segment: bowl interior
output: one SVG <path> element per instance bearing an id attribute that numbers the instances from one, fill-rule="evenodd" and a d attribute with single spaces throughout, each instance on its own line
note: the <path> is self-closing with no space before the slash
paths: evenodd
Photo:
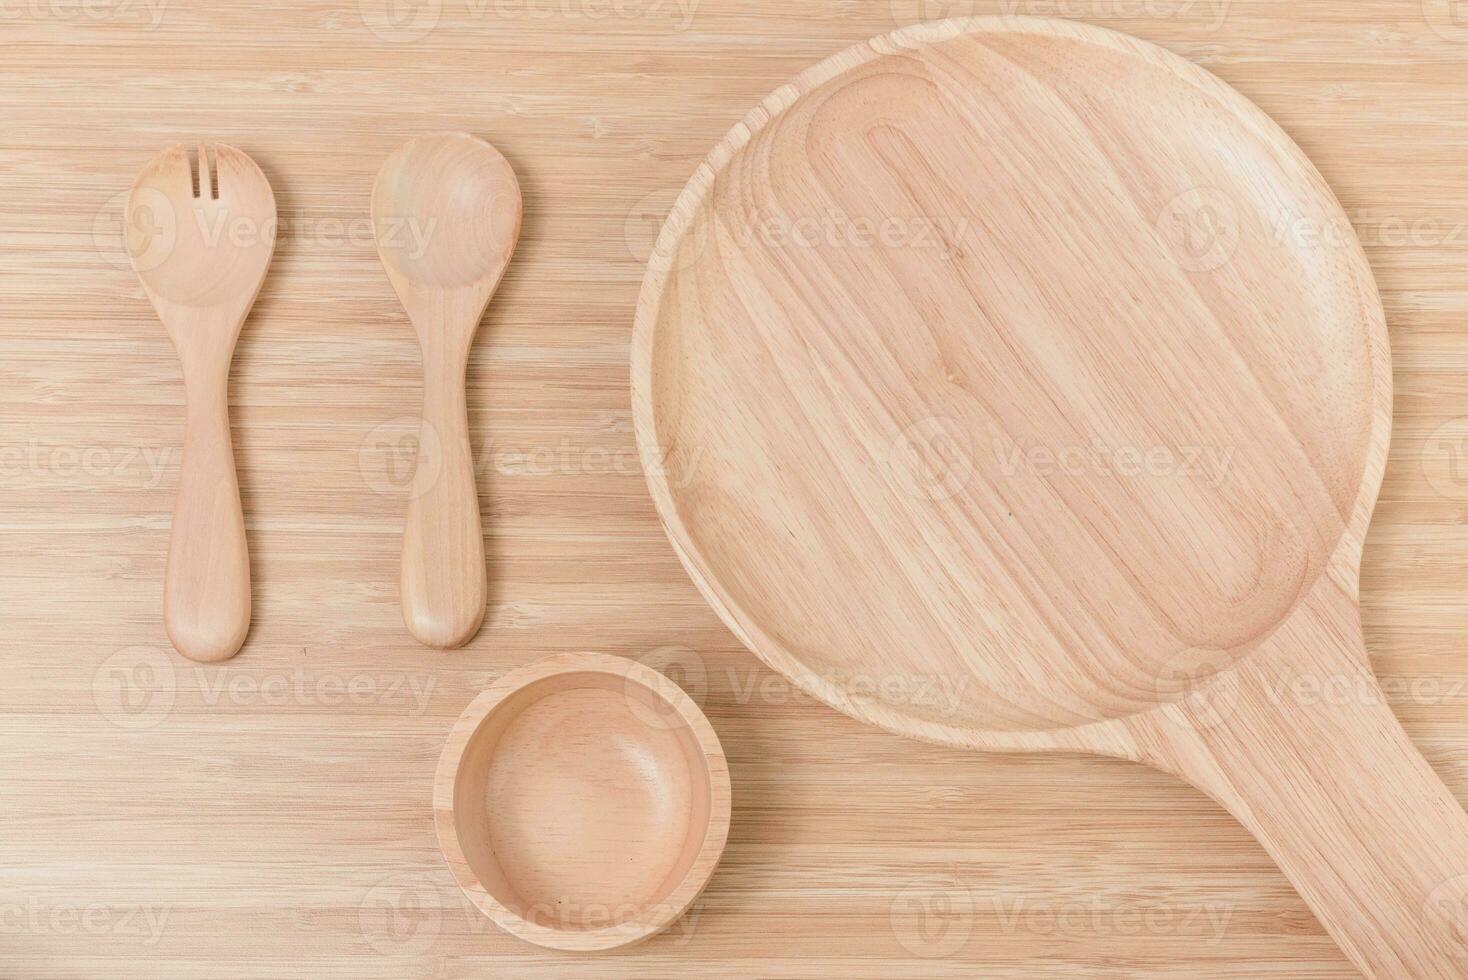
<path id="1" fill-rule="evenodd" d="M 676 709 L 652 688 L 627 676 L 585 671 L 546 677 L 508 695 L 480 724 L 463 755 L 454 786 L 453 819 L 465 861 L 489 896 L 513 914 L 541 928 L 571 932 L 606 929 L 641 919 L 652 928 L 669 922 L 684 910 L 674 897 L 702 854 L 713 811 L 714 784 L 700 741 Z"/>

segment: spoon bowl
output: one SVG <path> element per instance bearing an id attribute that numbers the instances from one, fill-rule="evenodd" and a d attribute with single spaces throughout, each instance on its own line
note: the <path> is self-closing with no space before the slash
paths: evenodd
<path id="1" fill-rule="evenodd" d="M 373 212 L 381 257 L 402 281 L 449 290 L 497 283 L 508 263 L 518 236 L 522 209 L 521 192 L 512 166 L 492 145 L 466 134 L 455 133 L 412 140 L 391 156 L 380 171 L 373 193 Z"/>

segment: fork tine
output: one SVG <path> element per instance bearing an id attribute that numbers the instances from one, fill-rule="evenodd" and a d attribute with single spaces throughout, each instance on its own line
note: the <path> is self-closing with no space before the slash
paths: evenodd
<path id="1" fill-rule="evenodd" d="M 204 200 L 209 200 L 215 197 L 211 179 L 211 162 L 207 146 L 201 142 L 198 146 L 198 178 L 199 199 Z"/>

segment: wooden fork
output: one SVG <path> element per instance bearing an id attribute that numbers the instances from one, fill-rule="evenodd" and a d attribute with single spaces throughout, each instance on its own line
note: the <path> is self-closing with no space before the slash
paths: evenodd
<path id="1" fill-rule="evenodd" d="M 187 400 L 185 442 L 165 584 L 164 620 L 171 642 L 183 656 L 206 663 L 226 660 L 238 653 L 248 633 L 251 614 L 250 563 L 230 431 L 227 398 L 230 364 L 240 331 L 262 285 L 274 251 L 277 206 L 269 182 L 254 161 L 237 149 L 219 144 L 212 152 L 201 143 L 193 160 L 183 144 L 166 148 L 144 168 L 130 193 L 126 226 L 130 256 L 146 293 L 171 337 L 181 361 Z"/>

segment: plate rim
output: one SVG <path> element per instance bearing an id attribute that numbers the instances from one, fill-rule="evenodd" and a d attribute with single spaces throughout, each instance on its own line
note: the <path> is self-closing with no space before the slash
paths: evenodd
<path id="1" fill-rule="evenodd" d="M 1374 402 L 1359 492 L 1340 539 L 1315 584 L 1331 579 L 1357 606 L 1363 547 L 1382 488 L 1392 433 L 1394 391 L 1389 334 L 1377 279 L 1348 215 L 1332 187 L 1292 136 L 1251 99 L 1200 65 L 1153 42 L 1085 22 L 1046 17 L 993 15 L 949 19 L 909 26 L 853 45 L 810 67 L 770 93 L 716 144 L 679 194 L 653 247 L 636 305 L 631 353 L 631 395 L 634 430 L 646 479 L 664 531 L 681 564 L 706 602 L 751 653 L 817 700 L 858 721 L 904 737 L 950 747 L 1007 752 L 1084 751 L 1134 760 L 1138 757 L 1126 723 L 1177 702 L 1162 702 L 1131 713 L 1079 726 L 1029 730 L 990 729 L 925 720 L 875 701 L 860 706 L 762 630 L 756 617 L 744 615 L 701 554 L 678 513 L 676 498 L 663 467 L 648 464 L 664 458 L 666 450 L 658 437 L 653 364 L 662 299 L 673 272 L 678 248 L 720 175 L 756 135 L 814 89 L 880 58 L 915 51 L 960 37 L 988 34 L 1034 34 L 1071 39 L 1131 55 L 1168 71 L 1212 97 L 1263 140 L 1290 157 L 1303 176 L 1315 180 L 1351 231 L 1341 242 L 1351 278 L 1360 288 Z M 1200 685 L 1201 694 L 1250 658 L 1251 651 Z M 1258 648 L 1298 611 L 1303 601 L 1259 640 Z"/>

